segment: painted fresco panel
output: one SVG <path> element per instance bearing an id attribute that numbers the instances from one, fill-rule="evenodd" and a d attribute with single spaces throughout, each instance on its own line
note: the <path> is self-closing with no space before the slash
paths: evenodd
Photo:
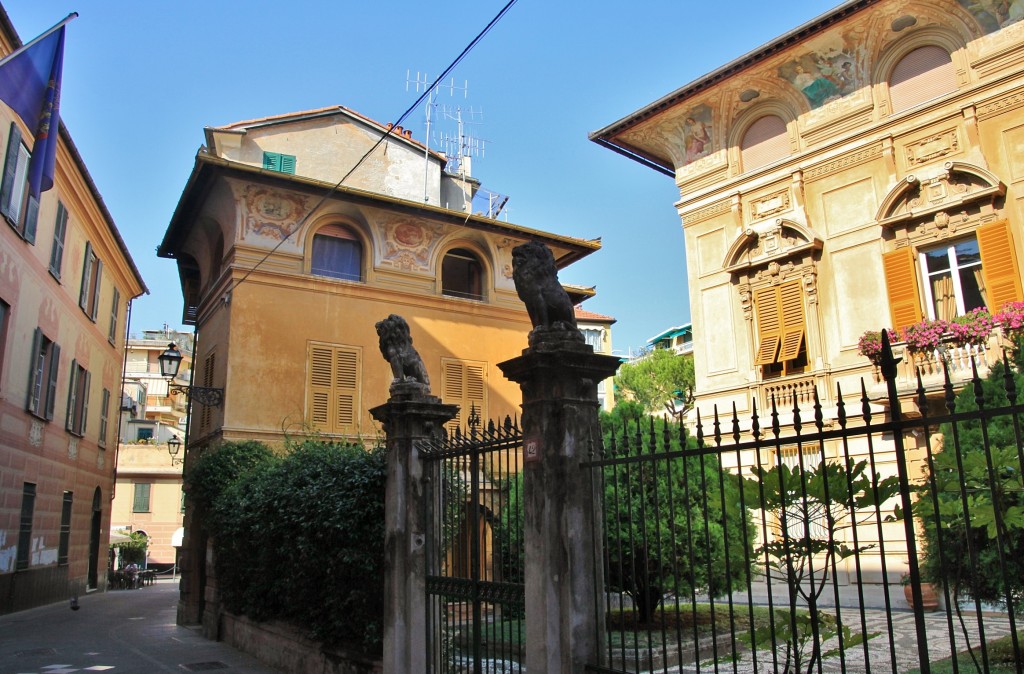
<path id="1" fill-rule="evenodd" d="M 868 83 L 864 70 L 866 60 L 863 52 L 862 39 L 852 31 L 847 33 L 828 35 L 808 43 L 810 49 L 778 67 L 778 75 L 787 81 L 804 96 L 812 110 L 851 94 Z"/>
<path id="2" fill-rule="evenodd" d="M 994 32 L 1004 27 L 1020 21 L 1024 18 L 1024 0 L 958 0 L 959 4 L 971 13 L 986 33 Z"/>

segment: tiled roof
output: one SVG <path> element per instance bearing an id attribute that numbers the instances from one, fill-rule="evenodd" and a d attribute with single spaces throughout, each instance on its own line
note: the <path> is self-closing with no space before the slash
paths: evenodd
<path id="1" fill-rule="evenodd" d="M 589 311 L 577 306 L 575 308 L 575 315 L 578 320 L 585 320 L 601 322 L 614 322 L 618 320 L 613 317 Z"/>

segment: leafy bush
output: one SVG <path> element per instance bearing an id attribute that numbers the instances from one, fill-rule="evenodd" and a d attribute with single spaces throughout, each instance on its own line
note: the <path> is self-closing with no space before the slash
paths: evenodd
<path id="1" fill-rule="evenodd" d="M 236 470 L 232 481 L 208 479 L 203 485 L 205 497 L 213 497 L 209 521 L 214 544 L 218 587 L 226 608 L 259 620 L 280 619 L 308 630 L 311 637 L 331 646 L 343 643 L 359 646 L 368 653 L 379 653 L 382 644 L 383 618 L 384 517 L 386 466 L 384 450 L 366 450 L 361 446 L 308 440 L 295 445 L 287 456 L 277 458 L 256 443 L 230 443 L 203 457 L 196 465 L 197 475 L 212 472 L 214 464 Z M 230 456 L 217 459 L 226 447 Z M 221 490 L 215 495 L 211 494 L 214 485 Z"/>
<path id="2" fill-rule="evenodd" d="M 630 468 L 605 467 L 604 515 L 606 584 L 626 594 L 634 601 L 638 621 L 649 624 L 667 593 L 684 597 L 693 592 L 721 596 L 746 584 L 754 529 L 739 510 L 739 489 L 736 479 L 720 468 L 714 456 L 687 456 L 632 464 Z M 611 447 L 611 434 L 616 433 L 616 447 L 634 456 L 642 443 L 645 452 L 653 435 L 664 452 L 666 437 L 673 446 L 680 436 L 678 423 L 660 421 L 656 429 L 652 418 L 641 413 L 642 421 L 636 416 L 641 407 L 634 404 L 617 406 L 613 414 L 602 414 L 606 450 Z M 507 503 L 496 519 L 496 550 L 500 557 L 503 578 L 511 582 L 523 582 L 523 530 L 522 475 L 516 475 L 506 482 Z"/>
<path id="3" fill-rule="evenodd" d="M 984 425 L 980 420 L 960 421 L 955 429 L 960 452 L 956 451 L 952 425 L 942 425 L 944 448 L 932 457 L 933 470 L 920 489 L 915 511 L 925 530 L 922 571 L 925 580 L 938 583 L 946 581 L 955 595 L 963 594 L 988 602 L 1005 604 L 1008 593 L 1018 609 L 1024 600 L 1024 486 L 1013 415 L 992 416 Z M 1008 405 L 1004 389 L 1004 366 L 997 362 L 981 385 L 983 407 L 987 410 Z M 955 398 L 956 412 L 978 410 L 973 387 L 967 386 Z M 1024 391 L 1024 376 L 1016 372 L 1014 379 L 1018 391 Z M 1004 584 L 1004 564 L 1008 584 Z"/>

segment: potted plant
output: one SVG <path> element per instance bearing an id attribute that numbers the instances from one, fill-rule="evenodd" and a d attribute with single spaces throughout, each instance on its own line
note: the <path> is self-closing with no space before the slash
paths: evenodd
<path id="1" fill-rule="evenodd" d="M 920 583 L 922 599 L 922 610 L 925 612 L 933 612 L 939 609 L 939 602 L 938 593 L 934 584 L 925 582 Z M 901 578 L 901 585 L 903 586 L 905 598 L 908 605 L 911 609 L 915 608 L 913 593 L 913 586 L 910 580 L 910 573 L 905 573 Z"/>

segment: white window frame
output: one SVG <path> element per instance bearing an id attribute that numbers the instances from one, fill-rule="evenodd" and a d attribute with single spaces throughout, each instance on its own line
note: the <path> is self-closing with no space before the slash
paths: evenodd
<path id="1" fill-rule="evenodd" d="M 967 313 L 964 302 L 964 294 L 960 276 L 961 270 L 968 269 L 982 268 L 983 262 L 979 257 L 978 263 L 964 266 L 957 265 L 955 246 L 969 239 L 960 239 L 944 247 L 950 264 L 948 272 L 951 276 L 956 306 L 957 315 L 961 316 Z M 923 280 L 926 314 L 929 320 L 935 320 L 935 305 L 931 282 L 932 274 L 928 272 L 927 253 L 943 249 L 943 246 L 931 246 L 918 251 L 918 257 L 919 269 Z"/>

